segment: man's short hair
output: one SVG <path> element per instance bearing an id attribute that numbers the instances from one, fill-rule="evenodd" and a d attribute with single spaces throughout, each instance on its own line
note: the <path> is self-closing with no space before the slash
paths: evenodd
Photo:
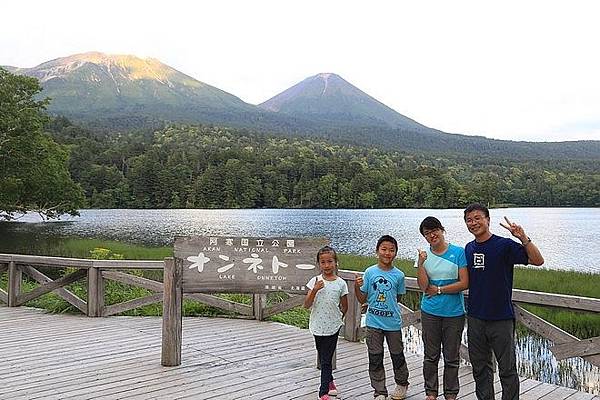
<path id="1" fill-rule="evenodd" d="M 477 203 L 473 203 L 468 206 L 467 207 L 464 211 L 464 218 L 466 221 L 466 217 L 468 213 L 475 211 L 482 211 L 487 219 L 488 218 L 491 217 L 490 216 L 488 208 L 481 204 Z"/>

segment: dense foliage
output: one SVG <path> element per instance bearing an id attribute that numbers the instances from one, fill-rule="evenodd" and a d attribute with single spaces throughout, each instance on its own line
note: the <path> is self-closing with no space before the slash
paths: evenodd
<path id="1" fill-rule="evenodd" d="M 64 118 L 57 118 L 48 127 L 55 140 L 71 148 L 70 173 L 84 189 L 88 207 L 99 208 L 243 208 L 266 207 L 341 208 L 431 207 L 436 208 L 460 207 L 474 201 L 492 205 L 508 204 L 522 206 L 600 206 L 600 168 L 596 161 L 576 160 L 572 161 L 514 160 L 487 155 L 437 156 L 427 153 L 393 151 L 372 147 L 333 144 L 324 140 L 261 135 L 249 131 L 205 126 L 170 126 L 155 132 L 145 131 L 97 135 L 72 124 Z"/>
<path id="2" fill-rule="evenodd" d="M 65 213 L 77 214 L 77 209 L 83 205 L 83 195 L 80 187 L 73 182 L 69 175 L 67 167 L 69 155 L 67 149 L 53 141 L 49 135 L 43 132 L 43 126 L 48 121 L 44 111 L 49 100 L 36 100 L 35 96 L 41 91 L 38 81 L 32 78 L 11 74 L 0 67 L 0 219 L 10 219 L 17 213 L 36 211 L 45 216 L 52 217 Z"/>

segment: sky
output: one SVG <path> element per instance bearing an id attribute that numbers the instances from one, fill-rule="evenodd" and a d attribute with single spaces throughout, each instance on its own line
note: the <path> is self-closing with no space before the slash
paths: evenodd
<path id="1" fill-rule="evenodd" d="M 3 2 L 0 29 L 0 65 L 31 67 L 52 59 L 90 51 L 155 58 L 192 77 L 233 94 L 252 104 L 261 103 L 308 77 L 323 72 L 335 73 L 398 112 L 423 124 L 446 132 L 513 140 L 550 141 L 575 140 L 600 140 L 600 2 L 572 0 L 483 1 L 319 0 L 212 0 L 200 1 L 178 0 L 106 0 L 102 2 L 59 0 L 50 1 L 31 0 Z"/>

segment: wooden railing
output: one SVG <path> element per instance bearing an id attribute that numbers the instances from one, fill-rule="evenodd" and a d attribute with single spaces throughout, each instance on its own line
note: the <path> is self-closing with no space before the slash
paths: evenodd
<path id="1" fill-rule="evenodd" d="M 163 283 L 158 281 L 123 272 L 129 270 L 164 270 L 165 261 L 97 260 L 6 254 L 0 254 L 0 274 L 8 273 L 6 291 L 0 288 L 0 302 L 6 303 L 10 307 L 20 306 L 47 293 L 53 292 L 85 314 L 91 317 L 103 317 L 117 314 L 149 304 L 163 301 Z M 600 312 L 600 299 L 513 289 L 513 301 L 517 320 L 530 329 L 554 343 L 551 349 L 557 359 L 561 359 L 578 356 L 600 367 L 600 337 L 581 340 L 524 309 L 521 304 L 529 304 L 562 308 L 596 313 Z M 224 299 L 210 294 L 192 293 L 184 293 L 184 297 L 237 314 L 244 318 L 264 319 L 302 304 L 304 295 L 289 295 L 288 300 L 268 306 L 265 294 L 252 294 L 252 305 L 242 304 Z M 349 307 L 342 332 L 346 340 L 353 341 L 360 340 L 364 334 L 361 324 L 361 308 L 357 301 L 353 290 L 357 272 L 341 270 L 338 274 L 349 284 Z M 117 304 L 105 305 L 105 280 L 111 280 L 144 288 L 153 293 L 149 295 Z M 404 313 L 403 320 L 404 326 L 413 325 L 420 329 L 420 311 L 414 311 L 401 304 Z M 87 299 L 82 299 L 64 287 L 83 278 L 87 284 Z M 67 274 L 54 280 L 39 271 L 40 267 L 69 269 Z M 25 293 L 20 290 L 24 273 L 40 285 L 34 289 Z M 420 292 L 415 278 L 406 277 L 406 290 Z M 468 359 L 467 348 L 462 346 L 461 357 Z"/>
<path id="2" fill-rule="evenodd" d="M 0 301 L 11 307 L 20 306 L 45 294 L 53 292 L 86 315 L 92 317 L 103 317 L 117 314 L 150 304 L 163 301 L 163 282 L 142 277 L 123 271 L 132 270 L 164 270 L 165 261 L 111 260 L 99 260 L 8 254 L 0 254 L 0 274 L 8 271 L 7 292 L 0 288 Z M 285 301 L 267 307 L 266 294 L 252 294 L 252 305 L 238 303 L 209 294 L 197 293 L 185 293 L 183 298 L 195 300 L 207 305 L 238 314 L 242 317 L 255 318 L 260 320 L 302 304 L 303 296 L 291 296 Z M 105 280 L 110 280 L 143 288 L 154 294 L 112 305 L 105 305 Z M 87 299 L 82 299 L 64 287 L 85 278 L 87 286 Z M 39 267 L 75 270 L 54 281 L 39 270 Z M 29 292 L 24 293 L 20 290 L 24 273 L 40 285 Z"/>
<path id="3" fill-rule="evenodd" d="M 53 292 L 88 316 L 95 317 L 113 315 L 148 304 L 162 301 L 162 283 L 160 282 L 118 271 L 123 269 L 132 270 L 140 269 L 147 270 L 163 270 L 164 265 L 163 261 L 111 260 L 98 260 L 22 255 L 0 254 L 0 272 L 8 270 L 7 288 L 6 292 L 0 289 L 0 299 L 11 307 L 22 305 L 45 294 Z M 105 306 L 104 301 L 104 279 L 113 280 L 145 288 L 157 293 L 152 295 L 118 304 Z M 64 287 L 83 279 L 87 281 L 87 299 L 82 299 Z M 61 269 L 68 268 L 70 272 L 55 281 L 40 271 L 40 267 Z M 24 293 L 21 289 L 23 273 L 41 285 L 28 292 Z"/>

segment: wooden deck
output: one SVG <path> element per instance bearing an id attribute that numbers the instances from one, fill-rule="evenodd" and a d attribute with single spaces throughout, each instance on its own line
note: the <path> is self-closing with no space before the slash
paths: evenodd
<path id="1" fill-rule="evenodd" d="M 182 364 L 178 367 L 161 367 L 161 319 L 153 317 L 121 317 L 91 318 L 84 316 L 47 314 L 42 311 L 23 307 L 11 308 L 0 305 L 0 399 L 235 399 L 316 399 L 319 373 L 314 367 L 315 353 L 313 340 L 308 331 L 281 324 L 237 319 L 207 318 L 184 318 Z M 366 345 L 339 340 L 336 377 L 341 399 L 372 399 L 367 370 Z M 523 400 L 544 399 L 600 399 L 596 396 L 561 387 L 523 378 L 521 386 Z M 422 355 L 406 354 L 410 375 L 409 399 L 423 399 Z M 474 399 L 474 385 L 469 367 L 461 367 L 461 399 Z M 388 387 L 394 381 L 388 377 Z"/>

